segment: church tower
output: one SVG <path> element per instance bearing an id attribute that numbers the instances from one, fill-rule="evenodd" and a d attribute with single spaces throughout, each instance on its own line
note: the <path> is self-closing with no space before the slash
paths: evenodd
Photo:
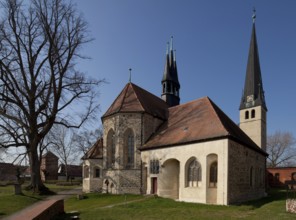
<path id="1" fill-rule="evenodd" d="M 173 39 L 171 36 L 171 43 L 167 45 L 166 59 L 164 71 L 162 81 L 161 80 L 162 86 L 162 93 L 161 97 L 170 107 L 174 106 L 179 105 L 180 101 L 179 93 L 180 87 L 179 80 L 178 82 L 178 77 L 176 59 L 176 55 L 174 50 L 173 49 Z"/>
<path id="2" fill-rule="evenodd" d="M 267 109 L 265 101 L 263 86 L 260 67 L 258 49 L 256 37 L 255 22 L 256 15 L 254 9 L 252 31 L 249 51 L 245 82 L 245 84 L 243 92 L 239 110 L 240 110 L 240 122 L 239 126 L 261 149 L 266 150 L 266 135 L 267 131 L 266 126 L 266 117 Z"/>

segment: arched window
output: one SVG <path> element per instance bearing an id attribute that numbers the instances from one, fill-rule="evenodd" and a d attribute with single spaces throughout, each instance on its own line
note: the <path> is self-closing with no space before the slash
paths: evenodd
<path id="1" fill-rule="evenodd" d="M 217 176 L 218 168 L 217 170 L 218 166 L 217 161 L 213 162 L 210 166 L 210 178 L 209 183 L 210 181 L 210 187 L 217 187 Z"/>
<path id="2" fill-rule="evenodd" d="M 255 111 L 254 108 L 251 112 L 251 118 L 255 118 Z"/>
<path id="3" fill-rule="evenodd" d="M 125 133 L 124 138 L 125 136 L 124 159 L 125 168 L 133 168 L 134 166 L 134 156 L 135 152 L 134 135 L 132 130 L 130 129 L 128 129 Z"/>
<path id="4" fill-rule="evenodd" d="M 189 164 L 187 168 L 187 186 L 190 187 L 197 187 L 199 182 L 201 181 L 201 166 L 199 162 L 195 159 L 194 158 Z"/>
<path id="5" fill-rule="evenodd" d="M 87 166 L 84 166 L 84 178 L 89 178 L 89 166 L 85 165 Z"/>
<path id="6" fill-rule="evenodd" d="M 249 119 L 249 111 L 245 111 L 245 119 Z"/>
<path id="7" fill-rule="evenodd" d="M 114 165 L 115 161 L 116 146 L 115 145 L 115 135 L 113 130 L 112 129 L 108 132 L 107 139 L 107 164 L 108 168 L 110 168 Z"/>

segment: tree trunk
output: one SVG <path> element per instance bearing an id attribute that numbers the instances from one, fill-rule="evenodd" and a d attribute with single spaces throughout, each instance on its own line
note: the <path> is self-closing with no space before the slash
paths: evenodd
<path id="1" fill-rule="evenodd" d="M 40 162 L 37 150 L 32 149 L 28 151 L 30 166 L 31 178 L 31 182 L 29 186 L 28 185 L 28 189 L 33 190 L 33 192 L 35 192 L 41 194 L 47 194 L 49 193 L 49 189 L 44 185 L 41 179 L 40 168 Z"/>

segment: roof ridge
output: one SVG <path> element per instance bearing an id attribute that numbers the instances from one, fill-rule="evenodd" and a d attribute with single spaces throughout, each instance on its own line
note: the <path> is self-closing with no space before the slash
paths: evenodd
<path id="1" fill-rule="evenodd" d="M 140 88 L 138 86 L 132 83 L 130 83 L 132 87 L 136 97 L 139 102 L 140 102 L 142 110 L 145 111 L 145 109 L 144 109 L 142 101 L 140 100 L 138 95 L 134 87 Z"/>
<path id="2" fill-rule="evenodd" d="M 204 96 L 199 98 L 186 102 L 187 103 L 183 103 L 175 106 L 169 107 L 169 109 L 172 109 L 181 107 L 185 105 L 187 105 L 191 103 L 193 103 L 199 100 L 201 100 L 207 98 L 207 96 Z"/>
<path id="3" fill-rule="evenodd" d="M 125 100 L 128 89 L 128 87 L 129 87 L 131 83 L 128 83 L 125 87 L 125 89 L 122 101 L 119 108 L 117 112 L 119 112 L 121 110 Z"/>
<path id="4" fill-rule="evenodd" d="M 236 139 L 239 138 L 236 132 L 240 132 L 245 137 L 243 137 L 248 139 L 245 143 L 255 150 L 266 153 L 266 152 L 261 149 L 243 130 L 226 114 L 225 114 L 223 110 L 218 107 L 209 97 L 208 100 L 210 101 L 215 113 L 219 119 L 220 122 L 224 128 L 228 133 L 228 136 L 230 136 Z M 237 131 L 233 130 L 232 132 L 228 130 L 231 129 L 225 123 L 229 122 L 236 126 L 235 127 L 234 129 L 237 129 Z M 225 120 L 223 120 L 218 113 L 217 110 L 227 119 Z M 251 142 L 253 144 L 251 144 L 246 142 Z M 230 126 L 232 126 L 231 124 Z M 256 149 L 255 147 L 256 145 Z"/>
<path id="5" fill-rule="evenodd" d="M 227 116 L 227 118 L 231 120 L 217 105 L 207 96 L 205 96 L 205 99 L 209 102 L 212 109 L 213 109 L 214 113 L 219 120 L 218 120 L 219 122 L 222 126 L 227 132 L 227 135 L 230 135 L 230 132 L 229 131 L 225 126 L 222 119 L 220 117 L 217 112 L 217 108 L 216 110 L 217 107 L 225 116 Z"/>

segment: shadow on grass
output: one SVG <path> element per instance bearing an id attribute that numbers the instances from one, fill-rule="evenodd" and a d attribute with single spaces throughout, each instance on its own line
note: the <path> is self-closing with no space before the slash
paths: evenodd
<path id="1" fill-rule="evenodd" d="M 57 220 L 66 220 L 75 219 L 79 219 L 79 217 L 80 213 L 75 211 L 73 212 L 65 213 L 61 215 L 55 217 L 54 219 Z"/>
<path id="2" fill-rule="evenodd" d="M 256 200 L 254 200 L 237 204 L 237 206 L 250 206 L 253 208 L 260 208 L 260 207 L 272 202 L 282 200 L 286 200 L 287 196 L 287 194 L 286 190 L 282 189 L 270 189 L 268 192 L 266 197 Z"/>

